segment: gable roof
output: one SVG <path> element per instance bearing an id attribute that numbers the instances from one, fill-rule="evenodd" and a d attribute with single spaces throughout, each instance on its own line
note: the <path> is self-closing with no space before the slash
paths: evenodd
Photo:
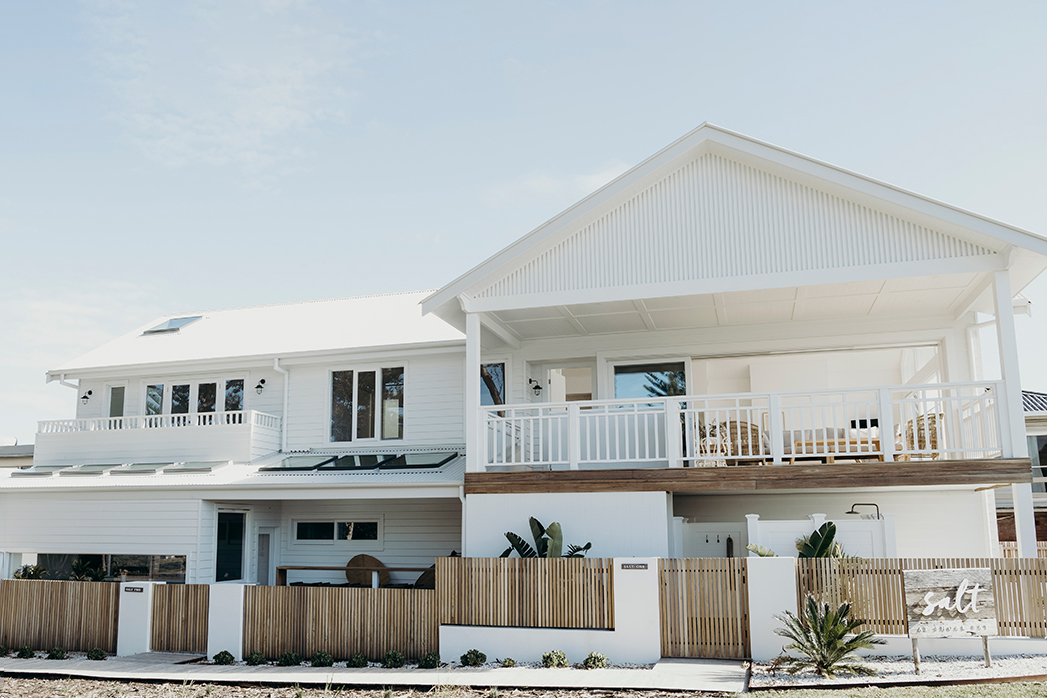
<path id="1" fill-rule="evenodd" d="M 463 342 L 462 334 L 436 317 L 423 317 L 418 303 L 430 290 L 388 294 L 257 306 L 170 315 L 159 318 L 84 355 L 49 371 L 47 379 L 52 380 L 66 374 L 71 377 L 94 369 L 252 357 L 283 357 L 295 354 L 360 350 L 397 345 L 404 346 Z M 147 334 L 142 333 L 168 320 L 187 316 L 200 316 L 199 320 L 186 324 L 175 331 Z"/>
<path id="2" fill-rule="evenodd" d="M 1047 257 L 1047 240 L 1041 237 L 709 124 L 704 124 L 425 299 L 422 308 L 459 325 L 458 296 L 482 309 L 491 309 L 491 299 L 527 295 L 531 305 L 555 304 L 555 295 L 574 291 L 579 303 L 606 299 L 582 295 L 581 291 L 618 285 L 621 299 L 733 289 L 711 284 L 695 287 L 696 279 L 753 278 L 781 272 L 795 272 L 780 285 L 791 285 L 814 269 L 848 269 L 859 265 L 894 264 L 922 270 L 926 260 L 967 260 L 963 265 L 955 264 L 947 271 L 1000 268 L 999 256 L 1017 246 Z"/>

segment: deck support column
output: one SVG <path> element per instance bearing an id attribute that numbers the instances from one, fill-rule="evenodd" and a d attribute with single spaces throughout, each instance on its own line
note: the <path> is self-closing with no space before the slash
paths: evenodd
<path id="1" fill-rule="evenodd" d="M 480 437 L 482 427 L 480 422 L 481 382 L 480 318 L 476 313 L 466 313 L 466 323 L 465 381 L 464 411 L 466 455 L 466 471 L 471 472 L 483 472 L 486 454 L 482 453 Z"/>

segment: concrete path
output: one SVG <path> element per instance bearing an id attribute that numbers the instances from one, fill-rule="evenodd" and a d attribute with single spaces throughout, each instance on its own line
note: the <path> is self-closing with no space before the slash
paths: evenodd
<path id="1" fill-rule="evenodd" d="M 179 663 L 195 656 L 166 653 L 148 653 L 129 657 L 112 657 L 103 662 L 82 659 L 62 660 L 0 658 L 0 675 L 24 674 L 121 680 L 143 680 L 204 683 L 231 683 L 320 685 L 401 686 L 434 686 L 521 687 L 575 689 L 648 689 L 674 691 L 743 692 L 747 684 L 747 671 L 743 662 L 732 660 L 698 660 L 664 659 L 650 669 L 598 669 L 594 670 L 518 668 L 463 668 L 424 670 L 415 668 L 393 669 L 369 668 L 363 669 L 261 666 L 255 667 Z"/>

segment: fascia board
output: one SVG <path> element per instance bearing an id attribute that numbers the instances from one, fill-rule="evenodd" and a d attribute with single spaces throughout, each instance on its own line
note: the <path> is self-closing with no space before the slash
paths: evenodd
<path id="1" fill-rule="evenodd" d="M 300 499 L 308 500 L 325 499 L 360 499 L 459 498 L 459 489 L 464 481 L 443 481 L 436 483 L 414 483 L 402 485 L 378 484 L 371 485 L 361 484 L 348 485 L 344 483 L 305 483 L 298 485 L 291 483 L 270 484 L 262 483 L 246 485 L 234 483 L 222 485 L 210 484 L 184 485 L 146 485 L 100 486 L 86 485 L 75 487 L 8 487 L 0 484 L 0 492 L 9 493 L 17 492 L 70 494 L 75 493 L 154 492 L 183 493 L 192 497 L 207 499 L 216 496 L 230 500 L 244 499 L 259 500 Z"/>

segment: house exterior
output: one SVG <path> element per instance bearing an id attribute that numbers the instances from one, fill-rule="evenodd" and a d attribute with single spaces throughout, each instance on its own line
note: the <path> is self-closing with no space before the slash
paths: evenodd
<path id="1" fill-rule="evenodd" d="M 824 518 L 839 521 L 845 548 L 865 556 L 989 556 L 998 554 L 995 497 L 1004 490 L 1013 502 L 1019 554 L 1035 556 L 1032 481 L 1015 344 L 1013 298 L 1047 266 L 1047 239 L 725 130 L 704 124 L 440 290 L 174 315 L 159 319 L 47 374 L 76 391 L 76 417 L 40 425 L 32 469 L 0 476 L 0 541 L 5 575 L 27 562 L 66 569 L 77 556 L 96 556 L 110 573 L 192 582 L 341 581 L 341 571 L 285 568 L 339 566 L 364 553 L 392 568 L 392 582 L 410 583 L 440 555 L 497 556 L 506 546 L 506 530 L 526 535 L 528 517 L 562 523 L 566 543 L 591 543 L 595 557 L 739 557 L 751 541 L 786 552 L 793 539 Z M 989 314 L 996 329 L 1002 380 L 984 380 L 976 337 Z"/>

